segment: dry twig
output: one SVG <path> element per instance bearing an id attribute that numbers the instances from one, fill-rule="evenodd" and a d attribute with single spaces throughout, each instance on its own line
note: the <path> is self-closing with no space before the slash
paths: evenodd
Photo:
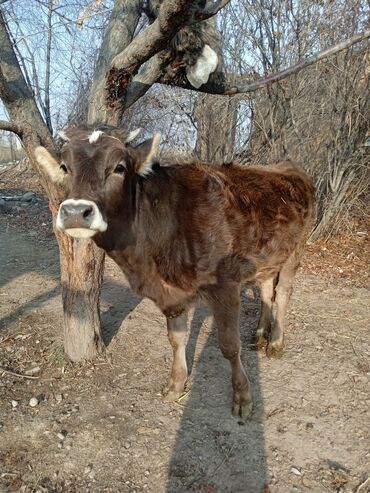
<path id="1" fill-rule="evenodd" d="M 2 367 L 0 367 L 0 372 L 3 372 L 9 374 L 13 376 L 16 376 L 22 378 L 34 380 L 40 378 L 37 376 L 25 375 L 8 370 Z"/>
<path id="2" fill-rule="evenodd" d="M 370 484 L 370 477 L 368 477 L 364 482 L 359 485 L 356 491 L 356 493 L 360 493 L 363 489 L 365 487 Z"/>

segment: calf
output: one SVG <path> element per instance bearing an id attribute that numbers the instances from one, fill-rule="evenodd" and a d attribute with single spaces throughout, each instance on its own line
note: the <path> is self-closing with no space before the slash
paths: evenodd
<path id="1" fill-rule="evenodd" d="M 222 354 L 231 362 L 233 395 L 233 414 L 245 419 L 251 411 L 252 402 L 248 379 L 241 363 L 239 327 L 240 291 L 244 282 L 256 282 L 260 287 L 262 305 L 256 340 L 257 346 L 266 346 L 268 356 L 279 355 L 283 347 L 285 316 L 294 277 L 311 224 L 314 205 L 314 189 L 310 179 L 303 170 L 289 162 L 264 167 L 231 165 L 218 166 L 194 163 L 189 165 L 161 166 L 156 158 L 159 135 L 135 147 L 127 145 L 127 139 L 119 129 L 106 128 L 102 130 L 74 129 L 65 135 L 68 140 L 64 145 L 59 156 L 53 157 L 41 146 L 34 151 L 38 162 L 43 165 L 53 179 L 64 183 L 69 197 L 60 205 L 56 222 L 58 228 L 77 238 L 91 237 L 121 267 L 134 291 L 153 300 L 167 318 L 168 337 L 173 349 L 173 364 L 166 394 L 167 400 L 174 400 L 182 393 L 188 376 L 185 353 L 187 334 L 187 311 L 197 298 L 203 298 L 212 309 L 218 330 L 218 337 Z"/>

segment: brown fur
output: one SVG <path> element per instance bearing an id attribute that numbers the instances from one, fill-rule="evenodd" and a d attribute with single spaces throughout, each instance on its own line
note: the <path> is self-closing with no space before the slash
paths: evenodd
<path id="1" fill-rule="evenodd" d="M 183 318 L 192 302 L 199 297 L 205 298 L 213 310 L 218 327 L 221 350 L 232 366 L 234 395 L 234 412 L 243 418 L 250 412 L 251 402 L 248 381 L 240 361 L 239 320 L 240 289 L 244 282 L 256 282 L 261 286 L 262 310 L 257 341 L 259 345 L 267 344 L 268 355 L 278 354 L 282 350 L 284 318 L 294 276 L 311 224 L 314 206 L 314 190 L 311 180 L 301 168 L 289 162 L 264 167 L 231 165 L 221 166 L 198 164 L 161 167 L 157 164 L 149 177 L 143 178 L 135 173 L 148 151 L 148 143 L 135 149 L 124 146 L 120 141 L 105 135 L 93 146 L 77 132 L 78 138 L 72 139 L 63 149 L 62 157 L 70 171 L 69 198 L 94 200 L 108 224 L 107 232 L 97 234 L 93 238 L 121 267 L 134 291 L 153 300 L 168 319 L 169 338 L 174 349 L 174 364 L 168 394 L 181 392 L 186 379 L 183 359 L 179 355 L 183 349 L 186 324 Z M 126 169 L 124 176 L 116 176 L 113 171 L 118 162 L 125 163 Z M 276 297 L 276 313 L 273 317 L 273 301 Z"/>

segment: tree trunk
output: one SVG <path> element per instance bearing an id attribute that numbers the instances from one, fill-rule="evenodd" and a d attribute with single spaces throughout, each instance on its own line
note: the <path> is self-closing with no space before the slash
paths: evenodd
<path id="1" fill-rule="evenodd" d="M 100 294 L 103 277 L 104 265 L 104 252 L 91 241 L 74 239 L 55 229 L 55 233 L 59 243 L 63 307 L 64 323 L 64 342 L 65 352 L 72 361 L 79 361 L 93 358 L 98 353 L 104 350 L 104 344 L 101 336 L 100 325 Z"/>
<path id="2" fill-rule="evenodd" d="M 111 67 L 114 57 L 124 50 L 128 46 L 132 40 L 141 15 L 143 0 L 116 0 L 109 21 L 108 27 L 101 46 L 98 59 L 96 64 L 93 83 L 91 88 L 89 101 L 88 120 L 89 124 L 102 123 L 107 123 L 113 125 L 119 125 L 122 111 L 118 104 L 115 108 L 109 108 L 106 103 L 106 74 Z"/>
<path id="3" fill-rule="evenodd" d="M 234 98 L 227 98 L 220 96 L 207 95 L 199 97 L 195 111 L 195 118 L 197 125 L 197 135 L 196 150 L 197 156 L 201 161 L 210 162 L 216 162 L 220 163 L 230 161 L 233 157 L 234 151 L 237 111 L 237 100 Z"/>
<path id="4" fill-rule="evenodd" d="M 92 358 L 104 347 L 101 334 L 99 310 L 99 297 L 102 278 L 104 254 L 95 246 L 91 240 L 73 240 L 60 232 L 55 232 L 59 244 L 64 314 L 64 342 L 66 354 L 74 361 L 79 361 Z M 41 144 L 51 151 L 55 151 L 55 145 L 48 129 L 39 112 L 31 91 L 24 78 L 9 38 L 5 21 L 0 14 L 0 95 L 9 114 L 11 121 L 21 129 L 20 136 L 27 155 L 36 171 L 53 207 L 53 221 L 55 225 L 56 206 L 63 200 L 63 190 L 57 188 L 46 179 L 34 157 L 33 150 L 36 146 Z"/>

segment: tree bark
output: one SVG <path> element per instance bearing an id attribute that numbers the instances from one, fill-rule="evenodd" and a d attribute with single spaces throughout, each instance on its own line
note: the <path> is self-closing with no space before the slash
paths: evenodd
<path id="1" fill-rule="evenodd" d="M 101 334 L 99 310 L 99 300 L 104 254 L 89 240 L 74 240 L 61 232 L 55 230 L 59 246 L 64 312 L 64 342 L 66 354 L 74 361 L 79 361 L 92 358 L 104 347 Z M 41 144 L 55 154 L 56 148 L 53 139 L 38 109 L 31 91 L 24 78 L 10 40 L 7 30 L 6 23 L 0 11 L 0 96 L 7 110 L 11 120 L 9 128 L 17 130 L 27 154 L 38 175 L 52 205 L 54 227 L 57 207 L 64 196 L 64 191 L 48 181 L 34 157 L 33 151 L 35 147 Z"/>
<path id="2" fill-rule="evenodd" d="M 72 239 L 54 228 L 59 243 L 64 324 L 64 344 L 65 352 L 71 360 L 76 362 L 93 358 L 105 348 L 101 334 L 100 311 L 100 295 L 104 269 L 104 252 L 98 248 L 91 240 L 84 240 Z"/>

